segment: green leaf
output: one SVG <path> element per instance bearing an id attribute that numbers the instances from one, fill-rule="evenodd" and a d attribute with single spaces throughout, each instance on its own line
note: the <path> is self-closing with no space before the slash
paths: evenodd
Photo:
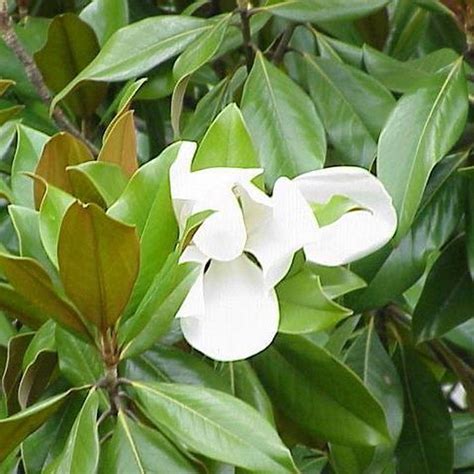
<path id="1" fill-rule="evenodd" d="M 57 357 L 56 353 L 48 350 L 43 350 L 38 353 L 33 361 L 26 366 L 18 388 L 18 400 L 21 408 L 24 409 L 29 406 L 38 401 L 55 377 L 57 365 Z"/>
<path id="2" fill-rule="evenodd" d="M 195 281 L 200 270 L 199 265 L 191 263 L 178 264 L 178 254 L 172 254 L 160 271 L 156 275 L 150 286 L 133 315 L 127 319 L 119 329 L 119 340 L 124 346 L 122 357 L 130 357 L 140 353 L 151 347 L 155 343 L 168 331 L 173 319 Z"/>
<path id="3" fill-rule="evenodd" d="M 319 225 L 322 227 L 333 223 L 342 217 L 346 213 L 356 210 L 364 210 L 358 203 L 345 196 L 339 195 L 333 195 L 328 201 L 322 204 L 318 203 L 309 203 L 317 220 Z"/>
<path id="4" fill-rule="evenodd" d="M 434 74 L 442 69 L 447 67 L 458 59 L 458 54 L 452 50 L 447 48 L 441 49 L 421 58 L 404 62 L 398 60 L 384 54 L 369 46 L 365 45 L 363 49 L 363 60 L 369 74 L 377 79 L 389 89 L 398 92 L 403 93 L 413 91 L 418 88 L 427 86 L 432 80 Z"/>
<path id="5" fill-rule="evenodd" d="M 64 299 L 57 293 L 53 286 L 50 278 L 43 268 L 33 260 L 28 258 L 23 258 L 5 254 L 0 254 L 0 266 L 10 282 L 17 292 L 26 300 L 48 315 L 66 328 L 84 336 L 89 337 L 89 333 L 76 310 Z"/>
<path id="6" fill-rule="evenodd" d="M 40 309 L 36 306 L 32 304 L 12 287 L 4 283 L 0 283 L 0 308 L 12 317 L 16 318 L 25 325 L 33 329 L 39 328 L 42 324 L 48 320 L 48 316 Z"/>
<path id="7" fill-rule="evenodd" d="M 111 35 L 121 28 L 127 25 L 129 20 L 129 10 L 127 0 L 94 0 L 84 8 L 79 17 L 86 22 L 92 27 L 96 34 L 100 45 L 104 45 Z"/>
<path id="8" fill-rule="evenodd" d="M 120 411 L 117 417 L 117 423 L 111 441 L 107 445 L 101 461 L 104 466 L 104 472 L 111 472 L 133 474 L 139 474 L 156 472 L 158 461 L 160 471 L 170 473 L 194 473 L 198 471 L 162 434 L 138 422 L 133 421 Z"/>
<path id="9" fill-rule="evenodd" d="M 46 466 L 48 465 L 61 454 L 76 417 L 83 403 L 80 397 L 76 395 L 71 397 L 65 401 L 63 408 L 52 416 L 37 430 L 22 442 L 22 458 L 27 474 L 42 474 Z"/>
<path id="10" fill-rule="evenodd" d="M 356 165 L 370 168 L 376 153 L 376 143 L 382 128 L 395 104 L 394 98 L 383 86 L 370 76 L 357 69 L 332 59 L 317 58 L 307 54 L 297 59 L 305 73 L 305 84 L 327 131 L 330 141 L 338 155 L 344 164 Z"/>
<path id="11" fill-rule="evenodd" d="M 259 168 L 257 154 L 250 135 L 240 111 L 236 105 L 232 103 L 223 109 L 213 121 L 201 142 L 196 155 L 193 160 L 192 167 L 194 171 L 207 168 L 214 167 Z"/>
<path id="12" fill-rule="evenodd" d="M 137 380 L 147 382 L 159 381 L 193 385 L 207 387 L 226 392 L 230 392 L 230 386 L 224 376 L 219 370 L 215 370 L 203 360 L 196 357 L 192 354 L 184 352 L 177 348 L 161 345 L 155 345 L 153 348 L 138 356 L 126 361 L 125 369 L 126 377 L 132 380 Z"/>
<path id="13" fill-rule="evenodd" d="M 24 175 L 25 172 L 33 172 L 37 165 L 42 149 L 49 137 L 46 135 L 23 125 L 18 125 L 17 130 L 17 146 L 12 166 L 11 185 L 15 204 L 22 205 L 27 207 L 34 208 L 33 185 L 32 179 Z"/>
<path id="14" fill-rule="evenodd" d="M 258 149 L 259 158 L 261 165 L 265 170 L 265 178 L 267 185 L 272 186 L 278 177 L 284 175 L 292 177 L 308 171 L 321 168 L 325 160 L 326 147 L 325 132 L 314 107 L 307 96 L 288 76 L 264 59 L 262 54 L 258 53 L 253 67 L 245 84 L 242 100 L 242 111 Z"/>
<path id="15" fill-rule="evenodd" d="M 23 370 L 35 360 L 41 351 L 56 352 L 54 333 L 55 335 L 56 328 L 56 324 L 53 320 L 49 320 L 36 331 L 32 340 L 27 349 L 23 358 L 22 365 Z"/>
<path id="16" fill-rule="evenodd" d="M 312 265 L 312 268 L 315 274 L 319 276 L 324 293 L 328 298 L 333 299 L 344 295 L 355 290 L 366 287 L 366 283 L 354 273 L 344 267 L 326 267 L 319 265 Z"/>
<path id="17" fill-rule="evenodd" d="M 110 327 L 114 326 L 129 300 L 138 272 L 140 249 L 137 235 L 134 228 L 111 218 L 94 204 L 84 206 L 77 202 L 68 207 L 61 226 L 58 244 L 58 256 L 60 277 L 67 294 L 84 316 L 104 333 Z"/>
<path id="18" fill-rule="evenodd" d="M 472 318 L 474 313 L 474 300 L 473 296 L 474 286 L 467 263 L 465 240 L 459 237 L 448 246 L 433 266 L 429 273 L 420 298 L 414 312 L 412 326 L 414 334 L 418 341 L 422 341 L 439 337 L 455 327 Z"/>
<path id="19" fill-rule="evenodd" d="M 52 464 L 45 469 L 48 474 L 58 473 L 58 474 L 67 472 L 73 474 L 80 474 L 85 472 L 92 473 L 96 472 L 98 466 L 99 456 L 99 442 L 96 422 L 99 402 L 99 395 L 94 387 L 89 393 L 73 425 L 63 452 Z"/>
<path id="20" fill-rule="evenodd" d="M 452 417 L 454 432 L 454 466 L 456 469 L 474 467 L 474 418 L 472 414 L 468 413 L 453 413 Z"/>
<path id="21" fill-rule="evenodd" d="M 45 182 L 71 194 L 74 194 L 74 188 L 68 175 L 67 171 L 67 167 L 93 160 L 93 157 L 85 144 L 67 132 L 60 132 L 49 139 L 45 145 L 41 155 L 41 157 L 35 170 L 35 174 L 44 180 Z M 40 207 L 46 189 L 43 180 L 36 180 L 34 186 L 36 208 Z"/>
<path id="22" fill-rule="evenodd" d="M 277 293 L 280 306 L 280 322 L 279 331 L 284 333 L 297 334 L 324 330 L 334 326 L 340 321 L 351 315 L 352 311 L 334 302 L 325 294 L 319 277 L 311 264 L 307 264 L 296 274 L 288 277 L 277 286 Z"/>
<path id="23" fill-rule="evenodd" d="M 168 15 L 148 18 L 123 28 L 113 34 L 98 54 L 85 69 L 70 82 L 60 93 L 56 95 L 52 103 L 53 108 L 84 80 L 101 81 L 122 81 L 139 75 L 153 68 L 179 53 L 206 31 L 212 27 L 212 23 L 203 19 L 184 16 Z"/>
<path id="24" fill-rule="evenodd" d="M 171 199 L 169 179 L 169 169 L 177 155 L 181 143 L 176 143 L 164 150 L 160 155 L 143 166 L 139 170 L 131 179 L 120 198 L 116 202 L 108 211 L 108 215 L 125 223 L 136 226 L 140 239 L 140 268 L 127 313 L 131 314 L 144 296 L 155 277 L 164 264 L 168 256 L 175 248 L 178 237 L 178 227 L 175 217 Z"/>
<path id="25" fill-rule="evenodd" d="M 402 428 L 403 416 L 403 391 L 397 371 L 375 332 L 372 320 L 369 326 L 354 342 L 347 353 L 345 362 L 360 378 L 368 389 L 381 404 L 384 410 L 392 442 L 386 445 L 382 445 L 372 448 L 353 448 L 337 446 L 333 446 L 331 450 L 332 454 L 337 457 L 349 455 L 356 458 L 358 463 L 362 465 L 363 472 L 383 472 L 384 467 L 393 459 L 395 446 Z"/>
<path id="26" fill-rule="evenodd" d="M 402 432 L 397 448 L 398 470 L 403 473 L 430 474 L 448 474 L 453 472 L 453 447 L 452 424 L 447 405 L 439 385 L 430 371 L 416 355 L 412 349 L 404 347 L 397 351 L 395 361 L 403 384 L 405 412 Z"/>
<path id="27" fill-rule="evenodd" d="M 71 195 L 52 185 L 47 185 L 45 193 L 41 203 L 39 214 L 39 229 L 41 242 L 51 262 L 58 268 L 58 255 L 57 255 L 59 235 L 62 221 L 67 210 L 73 204 L 74 199 Z"/>
<path id="28" fill-rule="evenodd" d="M 94 58 L 99 52 L 99 45 L 94 30 L 77 16 L 71 13 L 67 13 L 55 17 L 49 26 L 47 42 L 42 49 L 35 54 L 35 60 L 49 89 L 55 93 L 59 92 L 71 82 Z M 92 115 L 105 96 L 107 85 L 89 83 L 83 85 L 65 100 L 65 104 L 72 110 L 74 114 L 82 118 Z"/>
<path id="29" fill-rule="evenodd" d="M 378 145 L 378 176 L 392 196 L 399 220 L 398 229 L 395 239 L 399 241 L 406 233 L 412 223 L 421 200 L 430 173 L 435 165 L 451 148 L 459 137 L 465 124 L 468 104 L 467 97 L 467 90 L 461 58 L 453 66 L 448 75 L 440 81 L 439 78 L 434 78 L 430 86 L 405 95 L 398 103 L 385 126 Z"/>
<path id="30" fill-rule="evenodd" d="M 409 232 L 394 249 L 388 247 L 375 254 L 359 264 L 354 265 L 352 269 L 370 282 L 366 290 L 348 296 L 345 302 L 356 311 L 362 311 L 383 306 L 403 293 L 414 284 L 423 274 L 431 255 L 444 245 L 455 230 L 464 211 L 464 186 L 461 177 L 457 175 L 456 171 L 460 164 L 466 160 L 466 154 L 462 153 L 447 158 L 438 164 L 434 170 L 425 192 L 425 196 L 417 216 Z M 367 274 L 363 267 L 371 267 L 371 259 L 380 260 L 373 269 Z"/>
<path id="31" fill-rule="evenodd" d="M 22 374 L 22 361 L 25 353 L 33 337 L 33 333 L 23 333 L 14 336 L 8 343 L 6 362 L 2 377 L 2 393 L 5 398 L 7 413 L 10 415 L 19 411 L 21 407 L 20 407 L 17 396 Z"/>
<path id="32" fill-rule="evenodd" d="M 120 197 L 127 184 L 127 178 L 118 164 L 96 161 L 92 161 L 83 163 L 79 165 L 67 167 L 67 170 L 77 194 L 78 186 L 92 186 L 108 208 Z"/>
<path id="33" fill-rule="evenodd" d="M 40 224 L 39 213 L 33 209 L 21 206 L 11 205 L 8 208 L 13 224 L 17 233 L 19 245 L 20 255 L 24 257 L 30 257 L 40 262 L 46 269 L 51 270 L 51 263 L 46 252 L 42 245 L 40 237 Z"/>
<path id="34" fill-rule="evenodd" d="M 79 389 L 72 389 L 64 393 L 55 396 L 40 402 L 13 416 L 0 420 L 0 462 L 4 460 L 12 450 L 22 442 L 26 437 L 37 429 L 50 417 L 62 407 L 65 401 L 74 393 Z"/>
<path id="35" fill-rule="evenodd" d="M 373 446 L 387 442 L 389 437 L 383 409 L 355 374 L 328 352 L 300 336 L 280 335 L 272 346 L 251 360 L 260 378 L 275 405 L 287 417 L 303 429 L 306 433 L 331 442 L 349 446 Z"/>
<path id="36" fill-rule="evenodd" d="M 210 29 L 187 47 L 176 61 L 173 67 L 173 74 L 176 79 L 179 80 L 193 73 L 213 58 L 218 51 L 224 39 L 231 19 L 234 14 L 231 13 L 224 16 Z"/>
<path id="37" fill-rule="evenodd" d="M 61 328 L 56 326 L 55 337 L 56 346 L 59 358 L 59 364 L 60 370 L 63 375 L 72 385 L 77 386 L 91 385 L 96 383 L 103 377 L 104 371 L 104 365 L 97 350 L 92 348 L 82 341 Z"/>
<path id="38" fill-rule="evenodd" d="M 290 454 L 270 424 L 248 405 L 222 392 L 211 389 L 186 385 L 160 383 L 148 384 L 133 382 L 133 389 L 150 420 L 166 433 L 172 434 L 188 446 L 191 451 L 250 470 L 276 473 L 281 472 L 296 472 Z"/>
<path id="39" fill-rule="evenodd" d="M 284 18 L 295 21 L 304 22 L 325 22 L 351 20 L 365 16 L 385 6 L 391 0 L 351 0 L 351 3 L 344 0 L 332 0 L 328 2 L 325 0 L 296 0 L 292 1 L 284 0 L 270 2 L 263 10 Z"/>

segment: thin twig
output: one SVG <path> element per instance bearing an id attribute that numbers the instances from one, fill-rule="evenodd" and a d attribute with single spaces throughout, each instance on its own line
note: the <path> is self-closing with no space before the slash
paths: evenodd
<path id="1" fill-rule="evenodd" d="M 282 35 L 279 43 L 277 46 L 273 55 L 273 61 L 275 65 L 280 64 L 283 59 L 285 53 L 287 52 L 289 43 L 292 37 L 294 31 L 297 25 L 298 24 L 292 24 L 286 29 Z"/>
<path id="2" fill-rule="evenodd" d="M 35 88 L 41 100 L 49 107 L 52 97 L 41 73 L 31 55 L 25 49 L 21 43 L 14 29 L 12 19 L 8 13 L 7 0 L 0 0 L 0 34 L 8 47 L 11 50 L 24 66 L 26 74 L 29 80 Z M 61 109 L 56 108 L 53 113 L 53 117 L 59 128 L 67 131 L 77 138 L 85 142 L 94 154 L 97 155 L 99 151 L 97 147 L 83 135 L 80 131 L 67 117 Z"/>
<path id="3" fill-rule="evenodd" d="M 254 58 L 254 51 L 252 45 L 250 23 L 250 18 L 247 1 L 243 0 L 237 0 L 240 16 L 244 50 L 245 50 L 246 62 L 247 71 L 250 72 L 253 64 Z"/>

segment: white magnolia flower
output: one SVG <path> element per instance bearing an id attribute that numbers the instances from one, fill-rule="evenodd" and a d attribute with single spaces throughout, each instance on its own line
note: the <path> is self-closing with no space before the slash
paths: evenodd
<path id="1" fill-rule="evenodd" d="M 229 361 L 247 358 L 266 348 L 277 334 L 279 321 L 279 308 L 274 288 L 284 277 L 290 268 L 295 252 L 303 248 L 308 260 L 327 265 L 339 265 L 362 257 L 382 246 L 391 238 L 395 229 L 396 219 L 390 199 L 379 181 L 367 171 L 356 168 L 342 167 L 307 173 L 293 180 L 283 177 L 277 180 L 271 198 L 251 182 L 262 173 L 262 169 L 226 168 L 210 168 L 192 172 L 191 167 L 196 144 L 184 141 L 170 170 L 171 194 L 180 229 L 184 228 L 189 217 L 202 211 L 210 210 L 214 211 L 202 224 L 193 236 L 191 243 L 182 254 L 181 261 L 192 261 L 201 264 L 201 272 L 178 312 L 183 333 L 188 343 L 214 360 Z M 357 203 L 361 210 L 356 210 L 344 215 L 334 223 L 323 227 L 319 226 L 310 204 L 325 204 L 334 195 L 344 195 Z M 246 255 L 252 254 L 258 264 Z"/>
<path id="2" fill-rule="evenodd" d="M 380 181 L 368 171 L 363 168 L 340 166 L 309 172 L 298 176 L 293 181 L 308 202 L 322 204 L 326 203 L 334 196 L 341 195 L 349 198 L 359 205 L 359 209 L 347 213 L 331 224 L 320 228 L 317 238 L 311 243 L 303 247 L 307 260 L 326 266 L 337 266 L 346 264 L 359 259 L 372 253 L 383 246 L 391 239 L 395 232 L 397 224 L 397 217 L 391 198 Z"/>

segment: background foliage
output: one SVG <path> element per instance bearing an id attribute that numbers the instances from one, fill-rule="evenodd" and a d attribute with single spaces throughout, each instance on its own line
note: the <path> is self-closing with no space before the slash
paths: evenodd
<path id="1" fill-rule="evenodd" d="M 474 3 L 470 0 L 305 0 L 259 2 L 207 0 L 19 0 L 0 3 L 0 195 L 0 374 L 0 472 L 127 472 L 256 472 L 441 474 L 474 470 L 474 171 L 471 154 L 474 141 L 472 115 L 474 44 Z M 277 178 L 337 164 L 362 166 L 375 172 L 392 196 L 399 218 L 397 234 L 386 247 L 348 268 L 298 267 L 277 289 L 282 310 L 281 333 L 271 347 L 249 360 L 220 365 L 204 358 L 185 344 L 173 318 L 197 273 L 193 264 L 178 265 L 178 232 L 169 197 L 168 170 L 178 149 L 170 144 L 181 138 L 200 142 L 208 167 L 258 158 L 265 171 L 265 185 L 269 191 Z"/>

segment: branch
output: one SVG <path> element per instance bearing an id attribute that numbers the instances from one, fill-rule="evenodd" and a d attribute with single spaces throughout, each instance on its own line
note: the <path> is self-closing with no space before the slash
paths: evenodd
<path id="1" fill-rule="evenodd" d="M 281 39 L 273 55 L 273 61 L 275 65 L 279 65 L 283 59 L 283 57 L 288 48 L 289 43 L 292 37 L 294 31 L 297 25 L 298 24 L 291 24 L 285 31 L 281 37 Z"/>
<path id="2" fill-rule="evenodd" d="M 29 80 L 35 88 L 41 100 L 49 107 L 52 97 L 46 85 L 42 75 L 31 55 L 25 49 L 19 40 L 17 35 L 14 29 L 12 20 L 8 12 L 6 0 L 0 0 L 0 34 L 8 47 L 20 61 L 24 66 L 26 74 Z M 53 117 L 58 127 L 69 132 L 72 135 L 86 143 L 94 155 L 97 155 L 99 151 L 97 147 L 81 133 L 79 129 L 70 121 L 61 109 L 57 108 L 53 113 Z"/>
<path id="3" fill-rule="evenodd" d="M 243 39 L 243 45 L 245 50 L 247 71 L 250 72 L 253 64 L 254 58 L 254 52 L 252 47 L 250 23 L 249 6 L 247 0 L 237 0 L 238 8 L 240 14 L 242 35 Z"/>

